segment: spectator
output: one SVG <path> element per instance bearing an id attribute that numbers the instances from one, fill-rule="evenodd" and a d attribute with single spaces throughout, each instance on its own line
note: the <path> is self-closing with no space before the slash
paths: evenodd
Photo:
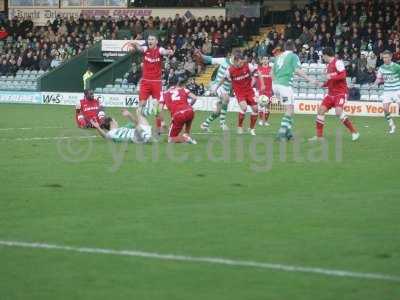
<path id="1" fill-rule="evenodd" d="M 30 51 L 29 50 L 23 58 L 22 57 L 21 68 L 25 70 L 29 70 L 32 69 L 34 61 L 33 60 L 32 52 Z"/>
<path id="2" fill-rule="evenodd" d="M 86 71 L 83 75 L 82 77 L 83 83 L 83 89 L 85 90 L 89 89 L 89 83 L 90 79 L 94 74 L 91 67 L 89 65 Z"/>
<path id="3" fill-rule="evenodd" d="M 204 85 L 198 85 L 195 80 L 195 78 L 190 78 L 188 83 L 186 87 L 194 94 L 198 96 L 200 96 L 204 94 Z"/>
<path id="4" fill-rule="evenodd" d="M 301 63 L 308 63 L 310 59 L 309 58 L 309 46 L 306 44 L 304 44 L 302 48 L 300 53 L 299 54 L 299 58 Z"/>
<path id="5" fill-rule="evenodd" d="M 3 59 L 0 66 L 0 75 L 5 76 L 3 75 L 8 75 L 9 73 L 9 66 L 6 59 Z"/>
<path id="6" fill-rule="evenodd" d="M 349 89 L 349 100 L 360 100 L 361 96 L 360 93 L 360 89 L 357 88 L 352 85 L 351 85 Z"/>
<path id="7" fill-rule="evenodd" d="M 187 77 L 190 77 L 195 75 L 196 73 L 196 67 L 195 63 L 192 59 L 191 56 L 189 56 L 185 59 L 184 68 L 184 69 L 186 72 Z"/>
<path id="8" fill-rule="evenodd" d="M 51 61 L 46 54 L 44 54 L 41 59 L 39 63 L 39 69 L 45 71 L 47 71 L 50 67 Z"/>
<path id="9" fill-rule="evenodd" d="M 0 40 L 3 40 L 7 38 L 9 34 L 8 33 L 4 26 L 0 26 Z"/>
<path id="10" fill-rule="evenodd" d="M 54 58 L 52 60 L 50 66 L 52 69 L 57 68 L 60 64 L 61 66 L 61 62 L 62 62 L 59 54 L 56 54 Z"/>
<path id="11" fill-rule="evenodd" d="M 141 73 L 136 63 L 132 63 L 132 67 L 128 75 L 127 80 L 129 84 L 132 84 L 137 85 L 141 77 Z"/>

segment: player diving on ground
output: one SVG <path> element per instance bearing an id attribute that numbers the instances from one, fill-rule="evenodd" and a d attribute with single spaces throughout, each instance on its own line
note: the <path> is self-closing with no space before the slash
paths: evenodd
<path id="1" fill-rule="evenodd" d="M 122 111 L 122 115 L 131 122 L 123 126 L 119 126 L 118 122 L 114 119 L 110 117 L 105 118 L 104 122 L 101 126 L 95 119 L 91 120 L 91 124 L 95 127 L 100 135 L 104 138 L 115 142 L 144 143 L 148 143 L 152 142 L 152 134 L 151 127 L 148 122 L 146 118 L 136 110 L 133 114 L 126 109 Z"/>

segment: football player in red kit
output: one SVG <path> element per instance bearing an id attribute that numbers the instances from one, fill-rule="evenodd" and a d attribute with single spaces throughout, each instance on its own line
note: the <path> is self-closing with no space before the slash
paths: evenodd
<path id="1" fill-rule="evenodd" d="M 161 104 L 165 104 L 171 115 L 171 121 L 168 138 L 168 143 L 183 143 L 198 144 L 190 135 L 191 127 L 194 116 L 194 112 L 192 107 L 196 101 L 196 96 L 184 87 L 184 80 L 179 77 L 174 79 L 173 78 L 172 86 L 168 91 L 164 92 L 160 101 Z M 182 129 L 184 129 L 184 133 L 180 135 Z M 191 101 L 189 104 L 189 97 Z"/>
<path id="2" fill-rule="evenodd" d="M 343 61 L 336 58 L 334 50 L 328 47 L 323 49 L 323 59 L 327 64 L 327 81 L 320 86 L 328 88 L 328 93 L 324 98 L 320 107 L 318 108 L 316 124 L 316 136 L 315 136 L 309 140 L 312 141 L 323 139 L 323 132 L 325 121 L 325 113 L 329 111 L 331 108 L 335 108 L 336 115 L 340 118 L 344 126 L 346 126 L 352 135 L 352 140 L 355 141 L 359 139 L 360 135 L 348 117 L 345 113 L 343 108 L 348 94 L 348 89 L 346 79 L 346 70 Z"/>
<path id="3" fill-rule="evenodd" d="M 101 105 L 99 101 L 95 99 L 92 90 L 84 90 L 84 97 L 76 106 L 76 115 L 75 117 L 78 127 L 83 128 L 93 128 L 93 127 L 90 121 L 95 120 L 100 124 L 102 124 L 105 118 L 105 114 Z"/>
<path id="4" fill-rule="evenodd" d="M 143 65 L 142 70 L 143 74 L 139 86 L 139 110 L 143 115 L 143 108 L 145 107 L 147 100 L 151 97 L 159 101 L 161 96 L 162 86 L 162 57 L 173 55 L 173 51 L 158 46 L 158 41 L 156 37 L 150 34 L 147 40 L 147 46 L 142 46 L 135 42 L 131 43 L 132 49 L 143 53 Z M 159 107 L 159 112 L 156 116 L 156 127 L 160 133 L 163 125 L 163 118 L 161 114 L 161 108 Z"/>
<path id="5" fill-rule="evenodd" d="M 237 130 L 238 134 L 243 134 L 243 124 L 248 105 L 250 106 L 252 111 L 250 118 L 250 126 L 249 130 L 251 135 L 256 135 L 255 130 L 258 114 L 258 106 L 255 97 L 255 93 L 252 87 L 252 77 L 255 72 L 260 77 L 261 77 L 257 69 L 252 65 L 250 65 L 239 50 L 237 50 L 234 55 L 234 59 L 233 64 L 227 69 L 225 77 L 217 84 L 216 89 L 217 89 L 222 85 L 225 80 L 230 80 L 232 83 L 232 87 L 240 108 L 238 116 L 238 128 Z M 265 89 L 264 82 L 260 81 L 260 88 L 263 93 Z"/>
<path id="6" fill-rule="evenodd" d="M 259 99 L 259 125 L 262 126 L 269 126 L 268 119 L 269 119 L 272 93 L 272 77 L 271 72 L 272 68 L 269 66 L 269 62 L 268 57 L 264 56 L 261 60 L 261 64 L 258 68 L 259 74 L 262 76 L 256 78 L 255 86 L 258 93 Z M 265 90 L 261 92 L 261 81 L 264 81 Z M 260 97 L 264 95 L 266 97 Z M 260 101 L 262 99 L 264 101 Z"/>

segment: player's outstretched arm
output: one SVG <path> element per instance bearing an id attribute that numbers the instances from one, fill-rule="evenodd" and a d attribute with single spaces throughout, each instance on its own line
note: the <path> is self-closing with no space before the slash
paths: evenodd
<path id="1" fill-rule="evenodd" d="M 144 51 L 143 47 L 138 43 L 140 42 L 134 41 L 133 41 L 130 43 L 129 44 L 131 47 L 130 51 L 133 52 L 137 51 L 143 53 Z"/>
<path id="2" fill-rule="evenodd" d="M 94 128 L 95 127 L 97 131 L 103 138 L 107 138 L 107 133 L 102 129 L 97 121 L 93 119 L 94 120 L 90 120 L 90 121 Z"/>
<path id="3" fill-rule="evenodd" d="M 197 96 L 194 94 L 190 92 L 188 95 L 188 96 L 191 100 L 190 105 L 193 106 L 196 102 L 197 100 Z"/>
<path id="4" fill-rule="evenodd" d="M 123 109 L 122 112 L 122 116 L 123 116 L 135 124 L 135 125 L 138 124 L 138 114 L 133 114 L 126 109 Z"/>
<path id="5" fill-rule="evenodd" d="M 164 56 L 172 56 L 174 55 L 174 51 L 171 49 L 160 48 L 160 54 Z"/>
<path id="6" fill-rule="evenodd" d="M 313 78 L 309 76 L 300 68 L 298 68 L 297 70 L 296 68 L 295 74 L 299 76 L 313 84 L 321 86 L 321 83 L 320 83 L 316 80 Z"/>
<path id="7" fill-rule="evenodd" d="M 220 65 L 224 63 L 225 59 L 226 58 L 215 58 L 211 56 L 205 55 L 198 49 L 196 50 L 195 50 L 194 54 L 200 56 L 204 64 L 218 64 Z"/>

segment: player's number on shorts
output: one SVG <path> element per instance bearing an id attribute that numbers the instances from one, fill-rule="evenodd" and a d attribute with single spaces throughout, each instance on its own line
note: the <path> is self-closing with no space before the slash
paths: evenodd
<path id="1" fill-rule="evenodd" d="M 345 101 L 345 99 L 344 98 L 340 98 L 339 101 L 339 105 L 343 105 Z"/>

